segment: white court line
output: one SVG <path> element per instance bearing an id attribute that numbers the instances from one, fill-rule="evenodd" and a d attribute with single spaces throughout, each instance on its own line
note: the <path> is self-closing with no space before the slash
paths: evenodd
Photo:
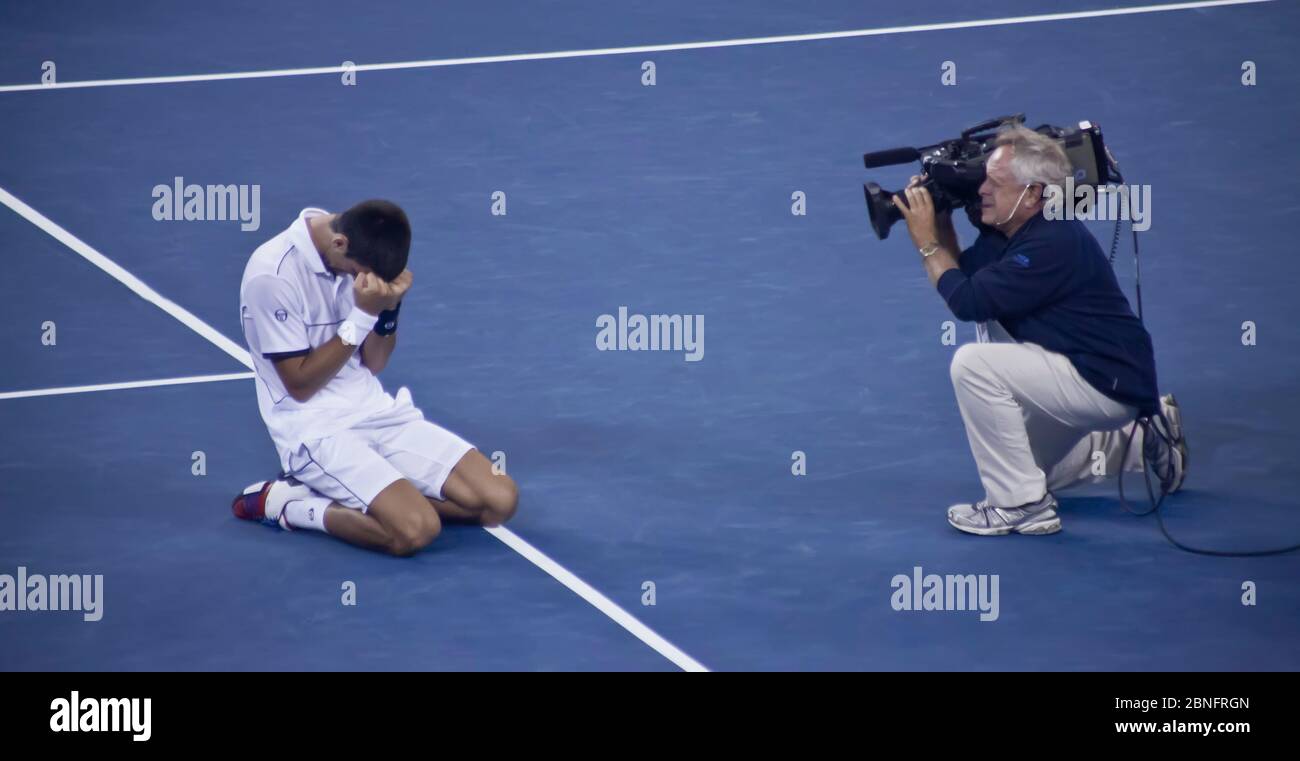
<path id="1" fill-rule="evenodd" d="M 515 551 L 526 558 L 683 670 L 690 672 L 708 672 L 707 668 L 645 625 L 621 607 L 582 580 L 519 537 L 503 527 L 485 528 L 491 534 Z"/>
<path id="2" fill-rule="evenodd" d="M 204 337 L 248 368 L 253 369 L 252 360 L 247 351 L 188 311 L 161 295 L 111 260 L 4 189 L 0 187 L 0 202 L 66 246 L 149 302 L 155 305 Z"/>
<path id="3" fill-rule="evenodd" d="M 70 394 L 127 389 L 238 380 L 255 378 L 255 374 L 251 372 L 235 373 L 123 382 L 80 386 L 59 387 L 19 391 L 0 392 L 0 400 Z"/>
<path id="4" fill-rule="evenodd" d="M 165 298 L 121 267 L 5 190 L 0 187 L 0 201 L 141 296 L 251 368 L 252 364 L 249 353 L 196 316 Z M 672 662 L 687 671 L 704 671 L 708 670 L 581 579 L 504 527 L 484 529 L 613 620 L 634 636 Z M 56 392 L 75 393 L 66 389 L 47 389 L 33 392 L 7 392 L 0 395 L 0 399 L 22 396 L 38 396 Z M 85 390 L 99 390 L 110 387 L 129 387 L 133 384 L 103 384 L 98 387 L 80 387 Z M 168 381 L 144 381 L 137 384 L 166 385 Z M 252 377 L 254 373 L 236 373 L 228 377 Z M 183 382 L 201 382 L 191 379 L 173 379 Z M 206 376 L 213 381 L 226 376 Z"/>
<path id="5" fill-rule="evenodd" d="M 877 36 L 1131 15 L 1271 2 L 1275 0 L 1205 0 L 1196 2 L 1148 5 L 1011 17 L 803 34 L 638 46 L 411 61 L 355 65 L 351 70 L 358 72 L 429 68 L 478 64 L 578 58 L 643 53 L 762 45 Z M 0 93 L 25 91 L 233 80 L 332 74 L 339 74 L 347 70 L 342 65 L 306 68 L 61 82 L 50 84 L 0 85 Z"/>

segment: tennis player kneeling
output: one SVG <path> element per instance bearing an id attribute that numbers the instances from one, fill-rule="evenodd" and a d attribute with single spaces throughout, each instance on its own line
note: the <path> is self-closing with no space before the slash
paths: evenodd
<path id="1" fill-rule="evenodd" d="M 259 410 L 279 454 L 282 470 L 278 479 L 250 484 L 232 503 L 234 515 L 285 529 L 315 529 L 353 544 L 401 556 L 413 554 L 437 538 L 444 520 L 500 526 L 516 513 L 518 486 L 461 437 L 425 419 L 405 387 L 391 396 L 376 379 L 394 350 L 399 307 L 414 278 L 407 268 L 411 231 L 406 214 L 392 202 L 370 199 L 336 215 L 313 207 L 303 210 L 295 222 L 254 252 L 241 279 L 240 310 L 243 332 L 254 363 Z"/>

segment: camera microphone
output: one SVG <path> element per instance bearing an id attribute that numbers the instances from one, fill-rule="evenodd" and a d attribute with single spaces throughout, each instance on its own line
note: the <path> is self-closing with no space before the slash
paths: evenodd
<path id="1" fill-rule="evenodd" d="M 918 149 L 910 147 L 904 147 L 868 153 L 863 156 L 864 166 L 869 169 L 909 163 L 919 160 L 921 155 Z"/>

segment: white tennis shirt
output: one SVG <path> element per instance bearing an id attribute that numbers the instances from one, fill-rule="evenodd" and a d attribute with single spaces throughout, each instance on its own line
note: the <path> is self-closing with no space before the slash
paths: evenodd
<path id="1" fill-rule="evenodd" d="M 289 395 L 273 365 L 272 357 L 303 355 L 332 339 L 354 305 L 352 275 L 331 273 L 312 242 L 306 220 L 329 212 L 307 207 L 289 227 L 256 249 L 244 270 L 240 291 L 240 314 L 243 333 L 254 363 L 259 410 L 280 455 L 283 468 L 289 468 L 288 458 L 301 444 L 338 433 L 395 403 L 372 372 L 361 364 L 358 349 L 336 375 L 306 402 L 297 402 Z"/>

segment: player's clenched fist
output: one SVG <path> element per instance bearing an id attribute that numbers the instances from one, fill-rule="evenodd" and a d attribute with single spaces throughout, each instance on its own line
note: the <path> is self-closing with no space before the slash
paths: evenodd
<path id="1" fill-rule="evenodd" d="M 354 295 L 354 301 L 357 307 L 368 314 L 376 315 L 388 308 L 388 304 L 391 296 L 391 286 L 375 274 L 368 272 L 362 272 L 355 276 L 353 287 Z"/>
<path id="2" fill-rule="evenodd" d="M 390 301 L 385 307 L 385 309 L 395 309 L 413 283 L 413 273 L 408 269 L 404 269 L 398 276 L 388 284 L 391 288 Z"/>

